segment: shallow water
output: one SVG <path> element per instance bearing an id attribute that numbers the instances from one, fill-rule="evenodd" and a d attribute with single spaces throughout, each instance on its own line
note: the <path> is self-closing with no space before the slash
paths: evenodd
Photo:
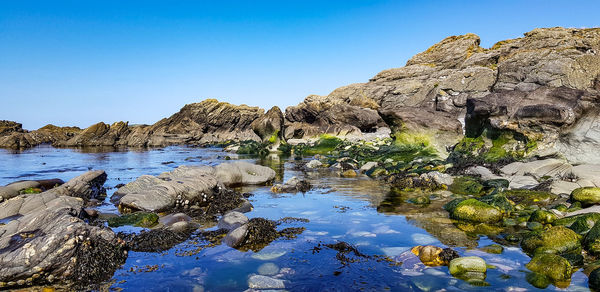
<path id="1" fill-rule="evenodd" d="M 202 243 L 191 239 L 163 253 L 147 253 L 131 252 L 127 261 L 107 285 L 114 289 L 120 288 L 135 291 L 242 291 L 248 289 L 248 276 L 266 270 L 278 271 L 278 277 L 286 281 L 286 289 L 294 291 L 382 291 L 433 291 L 443 289 L 447 291 L 478 290 L 525 291 L 538 289 L 527 282 L 525 265 L 530 259 L 516 246 L 505 246 L 503 254 L 488 254 L 476 249 L 493 243 L 493 237 L 466 234 L 449 221 L 436 199 L 429 208 L 421 208 L 405 202 L 405 198 L 390 197 L 388 188 L 382 183 L 365 177 L 341 178 L 333 171 L 303 172 L 296 169 L 297 161 L 275 157 L 260 160 L 247 159 L 274 168 L 278 174 L 276 184 L 297 175 L 309 180 L 316 188 L 304 194 L 273 194 L 268 186 L 258 187 L 247 187 L 241 190 L 255 194 L 250 199 L 255 209 L 245 215 L 276 220 L 285 217 L 298 217 L 310 219 L 309 223 L 282 224 L 279 228 L 304 226 L 307 230 L 294 239 L 277 239 L 258 253 L 238 251 L 223 245 L 201 249 Z M 119 212 L 108 200 L 117 184 L 130 182 L 142 174 L 156 175 L 182 165 L 213 165 L 224 161 L 226 155 L 236 159 L 245 159 L 214 148 L 169 147 L 162 149 L 116 152 L 108 152 L 104 149 L 58 149 L 47 146 L 41 146 L 33 149 L 17 152 L 0 150 L 0 186 L 17 180 L 59 178 L 66 181 L 91 169 L 101 169 L 107 172 L 108 196 L 99 211 L 107 213 Z M 449 275 L 447 267 L 426 267 L 410 255 L 410 247 L 428 244 L 452 247 L 462 255 L 477 255 L 496 268 L 488 270 L 486 281 L 491 285 L 479 288 Z M 369 258 L 347 255 L 357 261 L 345 265 L 336 258 L 337 251 L 325 247 L 314 249 L 320 244 L 333 243 L 345 240 Z M 587 278 L 580 270 L 573 275 L 569 290 L 587 290 Z M 387 261 L 381 261 L 379 255 L 398 261 L 404 261 L 404 265 L 394 265 Z M 116 231 L 136 231 L 140 229 L 123 227 Z M 548 289 L 559 289 L 550 285 Z"/>

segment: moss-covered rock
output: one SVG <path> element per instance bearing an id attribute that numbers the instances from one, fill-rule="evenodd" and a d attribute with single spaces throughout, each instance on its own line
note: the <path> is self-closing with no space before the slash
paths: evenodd
<path id="1" fill-rule="evenodd" d="M 549 279 L 553 283 L 557 283 L 561 282 L 570 281 L 572 270 L 571 265 L 568 260 L 558 255 L 552 254 L 546 254 L 542 253 L 534 256 L 531 260 L 526 266 L 528 269 L 536 273 L 543 275 Z"/>
<path id="2" fill-rule="evenodd" d="M 581 244 L 580 242 L 581 236 L 574 232 L 574 231 L 563 226 L 555 226 L 545 231 L 535 231 L 531 232 L 524 237 L 521 243 L 522 249 L 529 254 L 547 253 L 558 254 L 581 251 Z"/>
<path id="3" fill-rule="evenodd" d="M 544 224 L 552 224 L 557 218 L 557 216 L 553 213 L 549 211 L 543 210 L 535 210 L 531 215 L 529 219 L 530 222 L 538 222 Z"/>
<path id="4" fill-rule="evenodd" d="M 498 209 L 486 203 L 479 201 L 475 199 L 467 199 L 457 204 L 453 209 L 451 213 L 451 216 L 453 219 L 462 220 L 473 222 L 488 223 L 495 223 L 499 221 L 503 218 L 502 212 Z"/>
<path id="5" fill-rule="evenodd" d="M 578 188 L 572 191 L 571 196 L 571 200 L 581 202 L 582 205 L 587 206 L 600 203 L 600 188 L 598 187 L 585 187 L 581 188 Z"/>
<path id="6" fill-rule="evenodd" d="M 462 176 L 464 177 L 459 177 L 455 178 L 453 184 L 448 187 L 448 190 L 456 194 L 465 195 L 480 195 L 483 190 L 483 186 L 477 178 Z"/>
<path id="7" fill-rule="evenodd" d="M 567 226 L 574 231 L 579 234 L 584 234 L 588 232 L 600 219 L 600 213 L 588 213 L 562 218 L 557 220 L 552 224 L 557 225 Z"/>
<path id="8" fill-rule="evenodd" d="M 488 204 L 499 209 L 504 213 L 506 214 L 510 214 L 514 209 L 514 203 L 509 200 L 502 194 L 494 194 L 490 195 L 487 195 L 482 197 L 478 199 L 480 201 Z"/>
<path id="9" fill-rule="evenodd" d="M 484 246 L 479 249 L 487 253 L 494 254 L 501 254 L 504 250 L 504 249 L 501 245 L 497 244 L 490 244 L 492 245 Z"/>
<path id="10" fill-rule="evenodd" d="M 586 235 L 583 241 L 583 245 L 586 250 L 590 253 L 594 255 L 600 255 L 600 224 L 595 224 L 589 231 Z"/>
<path id="11" fill-rule="evenodd" d="M 593 291 L 600 291 L 600 268 L 596 268 L 598 269 L 594 269 L 589 275 L 588 284 L 589 288 Z"/>
<path id="12" fill-rule="evenodd" d="M 153 213 L 141 212 L 135 212 L 137 213 L 126 214 L 118 217 L 108 218 L 108 224 L 110 227 L 129 226 L 135 226 L 148 228 L 153 226 L 157 224 L 159 219 L 158 215 Z"/>
<path id="13" fill-rule="evenodd" d="M 544 206 L 549 204 L 556 200 L 559 197 L 549 192 L 518 189 L 513 190 L 509 190 L 502 192 L 508 199 L 512 201 L 516 204 L 520 204 L 528 206 L 533 205 L 537 205 Z"/>

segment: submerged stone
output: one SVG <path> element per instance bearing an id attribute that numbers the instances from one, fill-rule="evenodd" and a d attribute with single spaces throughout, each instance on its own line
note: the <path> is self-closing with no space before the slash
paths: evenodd
<path id="1" fill-rule="evenodd" d="M 589 287 L 592 291 L 600 291 L 600 268 L 596 268 L 598 269 L 593 270 L 589 275 L 588 283 Z"/>
<path id="2" fill-rule="evenodd" d="M 521 243 L 523 250 L 529 254 L 546 253 L 560 254 L 570 252 L 575 252 L 581 249 L 581 245 L 580 240 L 581 236 L 574 232 L 574 231 L 563 226 L 556 226 L 544 231 L 534 231 L 525 236 Z"/>
<path id="3" fill-rule="evenodd" d="M 111 227 L 116 227 L 129 225 L 130 226 L 135 226 L 148 228 L 153 226 L 157 224 L 159 219 L 158 215 L 153 213 L 143 212 L 135 212 L 137 213 L 127 214 L 117 217 L 113 217 L 108 219 L 108 225 Z"/>
<path id="4" fill-rule="evenodd" d="M 485 246 L 479 249 L 487 253 L 494 254 L 501 254 L 504 250 L 504 249 L 501 245 L 495 244 L 490 244 L 492 245 Z"/>
<path id="5" fill-rule="evenodd" d="M 532 258 L 530 262 L 525 266 L 530 270 L 536 273 L 541 274 L 547 277 L 554 283 L 568 281 L 570 281 L 572 269 L 570 264 L 568 260 L 558 255 L 552 254 L 538 254 Z"/>
<path id="6" fill-rule="evenodd" d="M 486 262 L 482 258 L 474 256 L 470 256 L 468 257 L 461 257 L 453 259 L 449 264 L 449 272 L 454 276 L 459 278 L 463 278 L 471 273 L 476 273 L 485 275 L 487 268 Z"/>

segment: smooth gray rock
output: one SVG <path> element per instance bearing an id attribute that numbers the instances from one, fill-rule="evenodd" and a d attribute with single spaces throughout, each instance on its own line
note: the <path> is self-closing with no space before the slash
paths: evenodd
<path id="1" fill-rule="evenodd" d="M 257 185 L 264 184 L 273 180 L 276 174 L 274 170 L 271 168 L 242 161 L 238 161 L 236 162 L 220 164 L 214 167 L 214 174 L 217 179 L 226 186 L 241 185 Z"/>
<path id="2" fill-rule="evenodd" d="M 229 230 L 233 230 L 247 223 L 248 223 L 249 220 L 243 213 L 235 211 L 233 211 L 225 214 L 218 222 L 218 227 L 221 228 Z"/>
<path id="3" fill-rule="evenodd" d="M 371 162 L 367 162 L 362 166 L 360 167 L 359 171 L 362 173 L 364 173 L 370 170 L 374 167 L 378 166 L 378 162 L 370 161 Z"/>
<path id="4" fill-rule="evenodd" d="M 246 236 L 248 231 L 248 227 L 247 224 L 245 224 L 235 229 L 230 231 L 225 237 L 223 240 L 228 246 L 235 248 L 239 246 L 242 243 Z"/>

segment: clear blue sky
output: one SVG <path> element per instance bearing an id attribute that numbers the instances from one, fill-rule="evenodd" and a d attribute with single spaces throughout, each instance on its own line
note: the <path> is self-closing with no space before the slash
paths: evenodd
<path id="1" fill-rule="evenodd" d="M 237 104 L 243 103 L 268 108 L 274 105 L 284 108 L 298 103 L 310 94 L 327 94 L 337 87 L 357 82 L 365 82 L 381 70 L 403 66 L 409 58 L 447 36 L 471 32 L 481 36 L 483 46 L 488 47 L 499 40 L 518 37 L 536 27 L 600 27 L 600 1 L 389 1 L 350 0 L 338 1 L 106 1 L 0 1 L 0 119 L 19 120 L 27 129 L 35 129 L 48 123 L 86 127 L 99 121 L 110 122 L 125 120 L 131 123 L 153 123 L 178 111 L 184 104 L 214 98 Z"/>

